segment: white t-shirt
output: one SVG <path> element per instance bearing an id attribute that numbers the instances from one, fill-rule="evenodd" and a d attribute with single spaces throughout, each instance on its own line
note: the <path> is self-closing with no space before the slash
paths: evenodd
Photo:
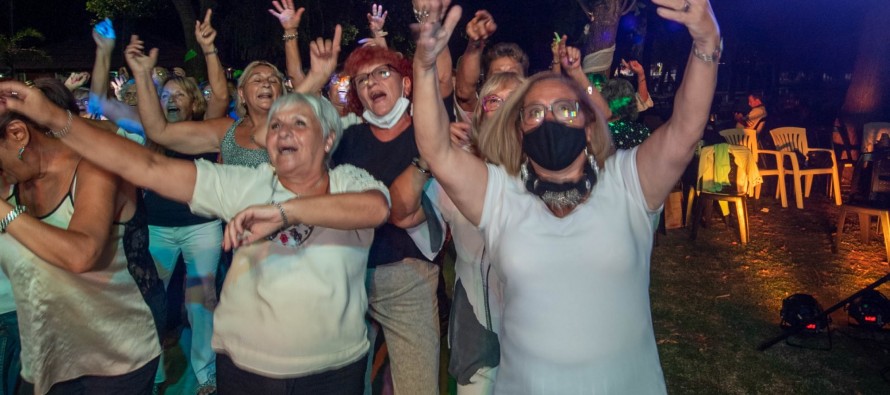
<path id="1" fill-rule="evenodd" d="M 300 246 L 291 246 L 294 234 L 288 231 L 280 232 L 273 241 L 265 240 L 237 249 L 223 287 L 220 302 L 214 313 L 214 332 L 211 344 L 214 350 L 227 354 L 239 368 L 272 378 L 298 377 L 344 366 L 363 357 L 369 348 L 364 318 L 368 303 L 365 288 L 365 274 L 368 254 L 374 233 L 373 229 L 343 230 L 316 227 Z M 194 214 L 229 219 L 248 206 L 288 200 L 296 196 L 280 183 L 271 165 L 266 163 L 254 168 L 220 165 L 198 159 L 195 190 L 189 206 Z M 330 194 L 379 190 L 389 199 L 388 188 L 365 171 L 349 165 L 341 165 L 330 171 Z"/>
<path id="2" fill-rule="evenodd" d="M 636 168 L 636 148 L 619 152 L 607 159 L 589 198 L 565 218 L 555 217 L 539 198 L 528 192 L 500 167 L 488 165 L 488 183 L 480 227 L 483 232 L 493 264 L 498 271 L 504 287 L 504 308 L 501 341 L 501 364 L 495 387 L 497 394 L 649 394 L 666 392 L 652 325 L 648 290 L 651 246 L 653 242 L 653 221 L 660 210 L 648 210 L 642 193 Z"/>

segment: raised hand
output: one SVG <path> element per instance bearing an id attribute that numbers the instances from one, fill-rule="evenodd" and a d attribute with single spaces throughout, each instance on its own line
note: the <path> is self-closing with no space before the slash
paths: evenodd
<path id="1" fill-rule="evenodd" d="M 335 27 L 333 39 L 324 39 L 320 37 L 310 43 L 310 72 L 314 74 L 327 77 L 334 73 L 336 68 L 339 54 L 341 49 L 342 28 L 338 23 Z"/>
<path id="2" fill-rule="evenodd" d="M 198 43 L 205 53 L 215 50 L 214 44 L 217 32 L 212 26 L 211 23 L 212 9 L 208 9 L 203 20 L 204 21 L 196 21 L 195 26 L 195 36 Z"/>
<path id="3" fill-rule="evenodd" d="M 466 27 L 466 34 L 470 40 L 475 41 L 486 40 L 497 30 L 497 26 L 491 14 L 486 10 L 480 10 L 475 13 L 473 18 L 469 21 Z"/>
<path id="4" fill-rule="evenodd" d="M 132 35 L 130 44 L 126 48 L 124 54 L 127 62 L 134 75 L 137 75 L 143 73 L 150 76 L 155 65 L 156 65 L 158 56 L 158 48 L 152 48 L 147 55 L 144 52 L 144 42 L 136 35 Z"/>
<path id="5" fill-rule="evenodd" d="M 461 16 L 462 9 L 459 5 L 449 8 L 450 0 L 414 0 L 414 9 L 424 16 L 418 24 L 412 24 L 411 29 L 417 33 L 417 46 L 414 57 L 414 65 L 429 70 L 435 67 L 438 55 L 446 48 L 449 40 Z M 441 16 L 445 15 L 444 22 Z"/>
<path id="6" fill-rule="evenodd" d="M 287 32 L 295 32 L 298 28 L 300 24 L 302 15 L 306 8 L 295 9 L 293 0 L 282 0 L 280 1 L 276 0 L 272 2 L 274 9 L 269 9 L 268 11 L 279 20 L 283 29 Z"/>
<path id="7" fill-rule="evenodd" d="M 720 34 L 719 27 L 710 4 L 708 0 L 652 0 L 653 3 L 658 6 L 656 13 L 663 18 L 677 22 L 686 26 L 690 34 L 695 42 L 702 44 L 702 50 L 706 48 L 712 49 L 717 47 Z"/>
<path id="8" fill-rule="evenodd" d="M 367 16 L 368 21 L 370 30 L 373 36 L 376 37 L 383 32 L 383 28 L 385 23 L 388 12 L 384 10 L 382 5 L 372 4 L 372 8 L 371 13 L 368 13 Z"/>
<path id="9" fill-rule="evenodd" d="M 111 53 L 115 44 L 116 35 L 110 19 L 106 18 L 106 19 L 96 24 L 92 31 L 92 36 L 97 46 L 97 49 L 107 53 Z"/>
<path id="10" fill-rule="evenodd" d="M 62 109 L 57 106 L 46 98 L 40 89 L 30 87 L 18 81 L 10 80 L 4 82 L 0 82 L 0 114 L 10 111 L 16 112 L 26 116 L 38 124 L 57 130 L 61 129 L 65 124 L 67 120 Z"/>
<path id="11" fill-rule="evenodd" d="M 228 251 L 242 246 L 247 245 L 267 237 L 279 230 L 284 226 L 283 219 L 279 210 L 276 205 L 255 205 L 245 209 L 232 218 L 227 225 L 225 230 L 223 248 Z"/>
<path id="12" fill-rule="evenodd" d="M 453 122 L 449 124 L 449 130 L 452 143 L 456 146 L 462 148 L 470 147 L 472 143 L 470 138 L 471 126 L 469 123 L 463 122 Z"/>
<path id="13" fill-rule="evenodd" d="M 112 80 L 110 84 L 113 89 L 115 96 L 119 101 L 123 101 L 123 93 L 122 91 L 125 84 L 127 83 L 128 79 L 126 76 L 120 74 Z"/>
<path id="14" fill-rule="evenodd" d="M 567 37 L 564 35 L 559 44 L 559 49 L 558 49 L 561 66 L 566 73 L 570 73 L 575 70 L 581 68 L 581 51 L 577 48 L 566 45 Z"/>
<path id="15" fill-rule="evenodd" d="M 66 80 L 64 84 L 69 91 L 73 91 L 82 86 L 89 80 L 90 76 L 90 72 L 80 72 L 78 73 L 72 72 Z"/>
<path id="16" fill-rule="evenodd" d="M 637 61 L 636 60 L 632 60 L 628 62 L 627 63 L 628 67 L 638 76 L 645 76 L 644 70 L 642 65 Z"/>

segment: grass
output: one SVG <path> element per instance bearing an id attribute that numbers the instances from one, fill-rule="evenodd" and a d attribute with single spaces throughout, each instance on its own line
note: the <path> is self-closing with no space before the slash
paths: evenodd
<path id="1" fill-rule="evenodd" d="M 883 333 L 870 333 L 848 325 L 847 314 L 841 309 L 832 314 L 832 349 L 828 351 L 791 347 L 782 342 L 762 352 L 754 350 L 758 344 L 781 333 L 779 326 L 781 302 L 786 297 L 799 292 L 812 294 L 827 308 L 888 273 L 886 255 L 879 234 L 865 245 L 858 240 L 858 220 L 850 215 L 838 253 L 832 253 L 832 239 L 838 211 L 825 196 L 814 196 L 805 200 L 805 209 L 783 208 L 771 198 L 749 201 L 751 240 L 746 247 L 739 244 L 733 218 L 727 226 L 716 219 L 710 221 L 711 226 L 700 230 L 697 241 L 690 241 L 686 229 L 669 230 L 666 235 L 658 235 L 658 244 L 653 250 L 650 294 L 657 342 L 669 392 L 680 394 L 760 394 L 791 393 L 890 394 L 890 383 L 882 378 L 881 371 L 890 367 L 890 338 Z M 827 337 L 797 339 L 808 345 L 824 344 Z M 877 289 L 889 294 L 890 284 Z"/>

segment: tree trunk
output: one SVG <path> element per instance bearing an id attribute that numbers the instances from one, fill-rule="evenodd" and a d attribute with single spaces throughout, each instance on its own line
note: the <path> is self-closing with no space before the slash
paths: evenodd
<path id="1" fill-rule="evenodd" d="M 198 44 L 194 35 L 195 23 L 197 19 L 191 0 L 171 0 L 179 16 L 183 31 L 187 50 L 192 50 L 198 55 L 185 62 L 184 67 L 188 76 L 192 76 L 198 81 L 206 80 L 206 64 L 204 60 L 203 52 Z"/>

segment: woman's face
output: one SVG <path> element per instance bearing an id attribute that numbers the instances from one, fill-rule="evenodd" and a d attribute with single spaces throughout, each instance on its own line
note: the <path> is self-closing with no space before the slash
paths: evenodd
<path id="1" fill-rule="evenodd" d="M 545 120 L 559 122 L 570 126 L 579 127 L 585 126 L 587 121 L 584 112 L 579 110 L 572 111 L 562 108 L 567 111 L 560 111 L 560 104 L 569 103 L 576 104 L 580 101 L 573 89 L 558 80 L 545 80 L 537 83 L 528 90 L 522 103 L 521 116 L 521 131 L 525 134 L 536 128 Z M 534 114 L 533 107 L 542 110 Z"/>
<path id="2" fill-rule="evenodd" d="M 294 171 L 318 169 L 320 171 L 323 167 L 325 156 L 331 145 L 334 134 L 330 134 L 328 139 L 323 138 L 321 124 L 308 104 L 300 103 L 283 107 L 271 116 L 266 139 L 267 149 L 272 164 L 281 175 Z"/>
<path id="3" fill-rule="evenodd" d="M 496 111 L 502 107 L 516 88 L 517 84 L 510 84 L 509 86 L 499 89 L 484 97 L 482 102 L 483 110 L 482 114 L 483 118 L 483 121 L 492 118 Z"/>
<path id="4" fill-rule="evenodd" d="M 368 110 L 376 115 L 381 116 L 388 114 L 394 107 L 398 99 L 403 96 L 407 96 L 407 91 L 410 85 L 410 80 L 407 76 L 403 76 L 390 65 L 378 62 L 360 68 L 351 80 L 352 86 L 356 91 L 364 109 Z"/>
<path id="5" fill-rule="evenodd" d="M 252 107 L 262 110 L 267 111 L 271 108 L 273 102 L 282 94 L 281 89 L 281 82 L 275 70 L 268 66 L 260 65 L 253 68 L 250 73 L 246 78 L 244 83 L 239 90 L 239 95 L 241 95 L 243 101 L 247 106 L 249 110 Z"/>
<path id="6" fill-rule="evenodd" d="M 194 114 L 194 100 L 178 82 L 170 81 L 165 84 L 160 97 L 161 104 L 167 121 L 172 123 L 187 120 L 191 120 Z"/>

